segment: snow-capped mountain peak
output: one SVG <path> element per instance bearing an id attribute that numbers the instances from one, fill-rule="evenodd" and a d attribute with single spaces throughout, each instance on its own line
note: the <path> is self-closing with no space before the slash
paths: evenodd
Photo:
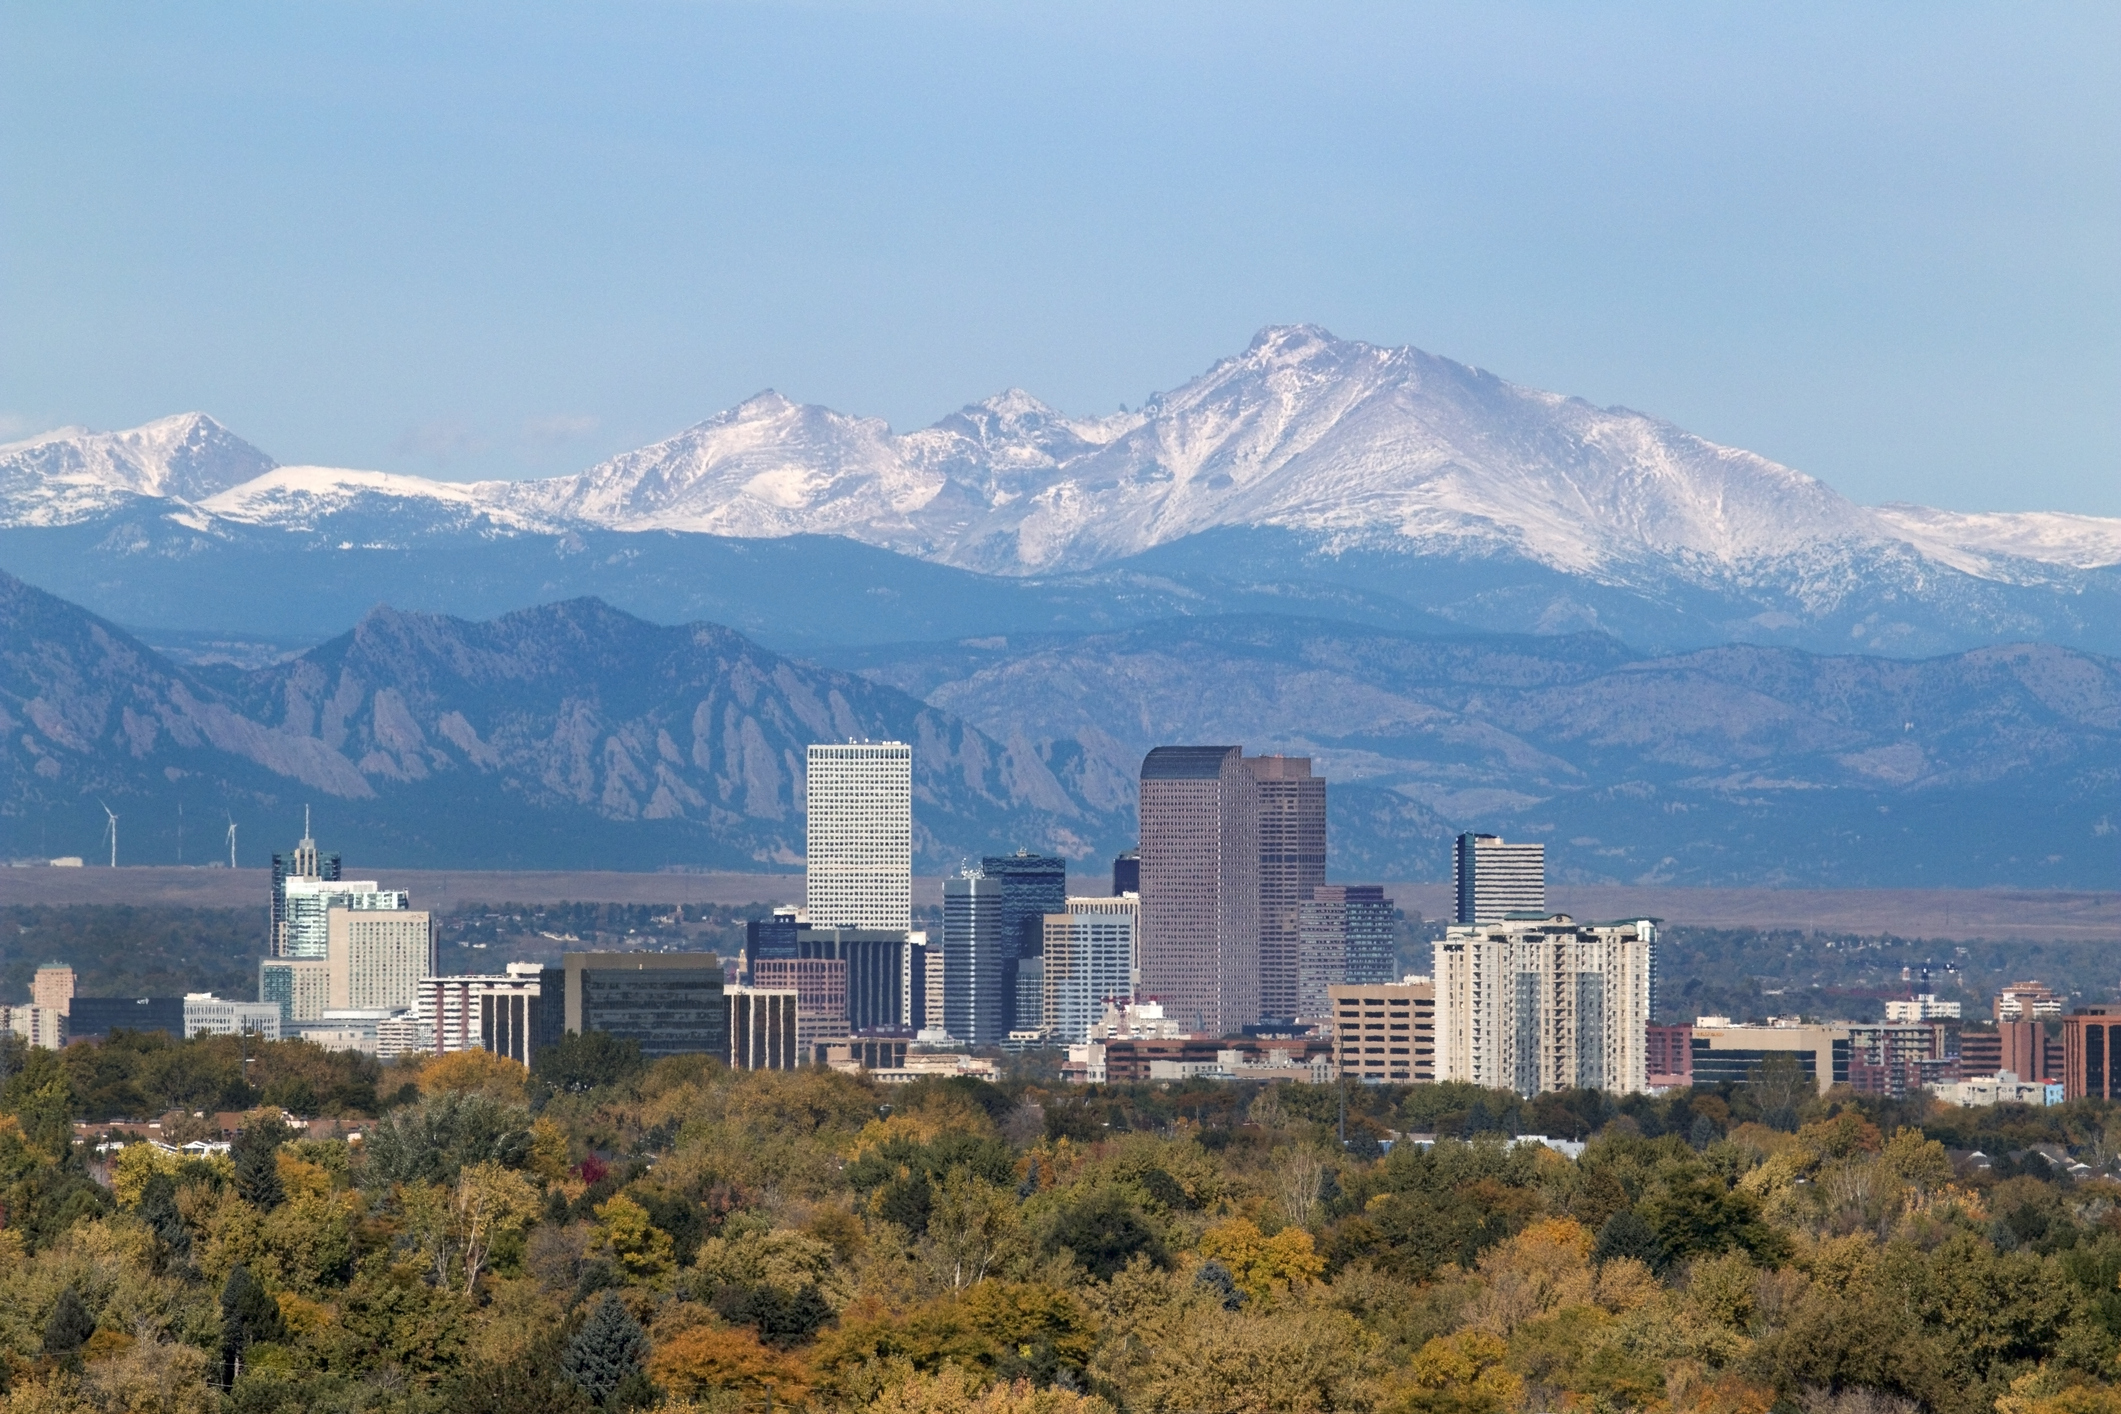
<path id="1" fill-rule="evenodd" d="M 129 430 L 99 433 L 72 426 L 0 447 L 0 524 L 63 524 L 89 518 L 132 496 L 198 501 L 271 471 L 277 463 L 208 416 L 194 412 L 163 418 Z"/>

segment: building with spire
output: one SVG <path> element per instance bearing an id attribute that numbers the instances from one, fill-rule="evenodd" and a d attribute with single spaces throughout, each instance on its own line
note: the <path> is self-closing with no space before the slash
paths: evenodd
<path id="1" fill-rule="evenodd" d="M 269 955 L 276 957 L 305 955 L 322 958 L 321 935 L 316 950 L 308 954 L 290 953 L 288 949 L 288 884 L 292 879 L 310 883 L 337 882 L 341 877 L 342 862 L 339 853 L 320 853 L 312 834 L 309 808 L 305 806 L 304 834 L 293 851 L 285 854 L 275 852 L 271 858 L 271 892 L 268 946 Z"/>

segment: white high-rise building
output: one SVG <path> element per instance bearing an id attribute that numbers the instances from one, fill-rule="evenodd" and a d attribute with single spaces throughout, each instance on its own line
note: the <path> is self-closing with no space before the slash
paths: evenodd
<path id="1" fill-rule="evenodd" d="M 1140 908 L 1138 895 L 1127 895 L 1115 898 L 1069 897 L 1067 913 L 1043 916 L 1043 1021 L 1059 1041 L 1070 1043 L 1086 1042 L 1090 1027 L 1099 1021 L 1109 1004 L 1125 1005 L 1132 997 L 1133 961 Z"/>
<path id="2" fill-rule="evenodd" d="M 911 747 L 898 741 L 810 745 L 806 757 L 806 920 L 814 926 L 910 930 L 911 919 Z"/>
<path id="3" fill-rule="evenodd" d="M 1527 1095 L 1575 1087 L 1633 1094 L 1647 1089 L 1647 1026 L 1651 1016 L 1655 929 L 1649 919 L 1592 927 L 1559 914 L 1540 919 L 1515 919 L 1488 925 L 1453 925 L 1435 946 L 1436 1079 L 1461 1081 Z"/>
<path id="4" fill-rule="evenodd" d="M 1480 924 L 1500 922 L 1513 913 L 1546 914 L 1543 844 L 1510 843 L 1494 835 L 1468 833 L 1459 835 L 1454 853 L 1455 923 Z"/>
<path id="5" fill-rule="evenodd" d="M 420 979 L 437 974 L 435 945 L 430 913 L 425 910 L 363 910 L 335 907 L 327 915 L 327 952 L 330 1008 L 416 1008 L 421 1002 Z"/>

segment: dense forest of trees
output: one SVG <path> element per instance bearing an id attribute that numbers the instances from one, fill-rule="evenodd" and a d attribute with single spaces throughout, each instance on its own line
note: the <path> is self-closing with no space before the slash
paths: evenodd
<path id="1" fill-rule="evenodd" d="M 1528 1100 L 1454 1085 L 1389 1089 L 1205 1084 L 1094 1088 L 947 1081 L 890 1089 L 834 1072 L 733 1073 L 702 1057 L 644 1063 L 628 1047 L 593 1034 L 549 1051 L 535 1074 L 482 1053 L 385 1068 L 304 1045 L 124 1038 L 54 1054 L 7 1045 L 0 1059 L 0 1411 L 574 1411 L 634 1409 L 1201 1414 L 1292 1410 L 1481 1414 L 1553 1409 L 1832 1414 L 2121 1414 L 2121 1182 L 2063 1176 L 2036 1145 L 2106 1165 L 2113 1112 L 2099 1103 L 1962 1112 L 1790 1091 L 1781 1079 L 1652 1099 L 1573 1093 Z M 167 1105 L 182 1112 L 247 1105 L 382 1113 L 356 1143 L 296 1138 L 260 1107 L 226 1154 L 190 1160 L 137 1144 L 100 1163 L 72 1123 Z M 1589 1140 L 1579 1160 L 1507 1136 L 1531 1130 Z"/>

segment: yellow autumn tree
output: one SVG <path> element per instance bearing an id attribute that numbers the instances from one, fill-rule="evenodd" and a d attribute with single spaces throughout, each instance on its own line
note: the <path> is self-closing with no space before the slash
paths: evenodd
<path id="1" fill-rule="evenodd" d="M 427 1061 L 420 1070 L 416 1083 L 423 1095 L 450 1093 L 477 1093 L 504 1104 L 525 1103 L 528 1072 L 519 1062 L 483 1049 L 468 1049 Z"/>
<path id="2" fill-rule="evenodd" d="M 1201 1236 L 1200 1251 L 1204 1258 L 1221 1262 L 1230 1272 L 1238 1287 L 1254 1298 L 1264 1299 L 1276 1290 L 1304 1286 L 1324 1273 L 1324 1260 L 1315 1252 L 1311 1234 L 1299 1228 L 1286 1227 L 1269 1239 L 1251 1220 L 1240 1217 L 1212 1226 Z"/>
<path id="3" fill-rule="evenodd" d="M 597 1221 L 590 1238 L 590 1251 L 611 1258 L 631 1281 L 652 1282 L 669 1275 L 675 1262 L 672 1236 L 653 1226 L 649 1213 L 642 1205 L 622 1193 L 593 1208 Z"/>

